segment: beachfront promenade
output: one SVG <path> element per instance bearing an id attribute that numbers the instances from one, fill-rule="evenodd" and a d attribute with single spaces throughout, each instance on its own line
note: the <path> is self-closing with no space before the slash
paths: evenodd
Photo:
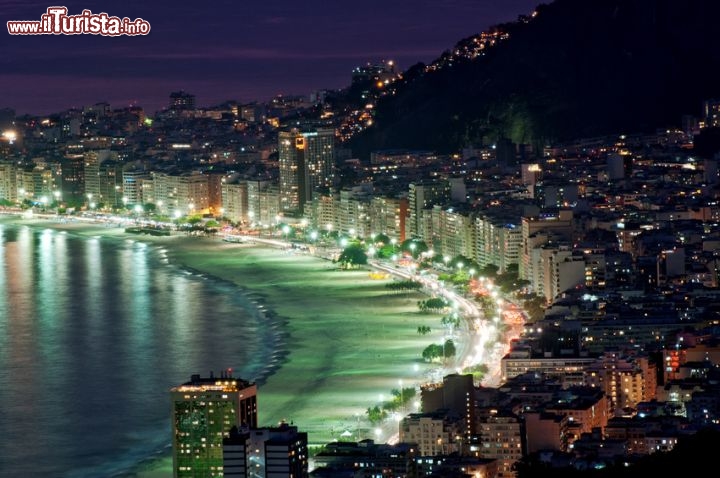
<path id="1" fill-rule="evenodd" d="M 498 340 L 498 331 L 490 319 L 484 317 L 476 302 L 449 288 L 441 281 L 430 277 L 417 274 L 416 270 L 400 266 L 392 261 L 374 259 L 370 259 L 367 264 L 375 269 L 388 273 L 397 278 L 416 281 L 422 284 L 427 295 L 438 295 L 444 297 L 450 304 L 456 304 L 462 319 L 460 329 L 453 332 L 459 332 L 460 336 L 447 337 L 455 339 L 457 353 L 452 361 L 437 369 L 434 374 L 435 379 L 441 380 L 444 375 L 452 373 L 459 373 L 467 368 L 482 362 L 489 368 L 482 381 L 482 386 L 497 387 L 500 383 L 500 360 L 509 347 L 509 342 L 519 334 L 519 330 L 513 330 L 513 333 L 505 335 L 505 343 L 489 348 L 487 343 Z M 100 224 L 121 227 L 137 224 L 137 219 L 115 216 L 82 215 L 65 217 L 52 213 L 25 212 L 14 209 L 4 209 L 0 214 L 51 221 L 72 222 L 83 224 Z M 284 251 L 288 250 L 293 246 L 290 242 L 271 236 L 247 235 L 234 235 L 224 234 L 214 238 L 218 240 L 262 245 Z M 315 247 L 313 256 L 330 261 L 339 251 L 335 248 Z M 186 235 L 185 232 L 173 231 L 172 235 Z"/>
<path id="2" fill-rule="evenodd" d="M 36 215 L 30 219 L 18 219 L 18 223 L 36 227 L 62 230 L 89 237 L 105 236 L 123 241 L 147 242 L 165 250 L 171 263 L 235 283 L 284 323 L 280 326 L 287 336 L 283 350 L 287 355 L 261 385 L 260 415 L 264 424 L 271 424 L 281 419 L 293 420 L 306 431 L 314 444 L 322 444 L 333 440 L 373 438 L 380 442 L 392 441 L 397 432 L 397 420 L 387 420 L 378 434 L 367 420 L 366 409 L 387 400 L 390 390 L 402 383 L 408 386 L 418 386 L 430 379 L 441 380 L 444 373 L 456 373 L 466 361 L 484 350 L 482 330 L 463 327 L 457 330 L 457 360 L 440 371 L 437 364 L 423 363 L 419 352 L 430 342 L 439 343 L 446 331 L 438 325 L 439 315 L 419 312 L 416 303 L 425 295 L 438 293 L 428 281 L 422 293 L 391 294 L 386 287 L 387 280 L 380 281 L 369 277 L 368 268 L 340 271 L 336 265 L 299 250 L 286 247 L 289 243 L 273 238 L 250 237 L 254 242 L 238 244 L 223 241 L 221 236 L 191 236 L 181 231 L 168 237 L 126 233 L 122 223 L 93 220 L 89 218 L 73 220 L 52 215 L 43 219 Z M 476 318 L 476 322 L 486 323 L 472 301 L 458 294 L 457 298 L 464 316 Z M 371 265 L 390 267 L 397 278 L 410 272 L 392 264 L 382 264 L 373 260 Z M 432 326 L 433 332 L 428 336 L 420 336 L 415 329 L 424 324 Z M 488 365 L 499 370 L 499 361 L 482 360 Z M 416 403 L 409 403 L 402 412 L 416 411 Z"/>
<path id="3" fill-rule="evenodd" d="M 501 373 L 500 360 L 509 346 L 509 342 L 518 334 L 508 334 L 505 338 L 507 342 L 487 353 L 488 342 L 497 340 L 497 331 L 490 319 L 485 317 L 475 301 L 467 298 L 455 291 L 447 288 L 443 282 L 433 278 L 416 274 L 415 269 L 401 267 L 391 261 L 386 261 L 371 259 L 367 263 L 374 269 L 388 273 L 397 278 L 416 281 L 422 284 L 426 294 L 443 296 L 450 304 L 455 304 L 460 312 L 462 320 L 460 329 L 461 339 L 456 344 L 457 352 L 452 362 L 443 366 L 436 374 L 435 378 L 441 381 L 443 376 L 454 373 L 460 373 L 465 369 L 483 362 L 489 368 L 482 381 L 482 385 L 489 387 L 499 387 Z M 291 247 L 291 243 L 273 238 L 254 236 L 237 236 L 244 242 L 252 242 L 278 248 L 287 249 Z M 316 256 L 328 260 L 330 255 L 326 254 L 316 254 Z"/>

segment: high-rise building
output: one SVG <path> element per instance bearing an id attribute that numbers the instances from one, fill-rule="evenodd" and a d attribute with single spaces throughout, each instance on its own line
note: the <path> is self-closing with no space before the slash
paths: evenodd
<path id="1" fill-rule="evenodd" d="M 170 99 L 169 106 L 171 110 L 195 110 L 195 103 L 196 99 L 195 95 L 187 93 L 181 90 L 182 91 L 172 92 L 170 95 Z"/>
<path id="2" fill-rule="evenodd" d="M 720 99 L 709 99 L 703 102 L 703 116 L 705 123 L 705 127 L 716 127 L 720 126 Z"/>
<path id="3" fill-rule="evenodd" d="M 371 201 L 371 212 L 370 216 L 371 230 L 375 233 L 384 234 L 392 238 L 397 238 L 399 242 L 405 241 L 406 220 L 408 212 L 408 201 L 407 197 L 374 197 Z"/>
<path id="4" fill-rule="evenodd" d="M 317 188 L 329 188 L 333 186 L 335 153 L 334 149 L 335 134 L 333 129 L 323 128 L 304 130 L 294 129 L 279 132 L 279 140 L 278 149 L 279 153 L 280 207 L 283 212 L 293 212 L 302 214 L 306 203 L 311 201 Z"/>
<path id="5" fill-rule="evenodd" d="M 81 154 L 76 154 L 72 155 L 67 155 L 61 160 L 62 176 L 61 182 L 62 198 L 63 201 L 68 201 L 72 203 L 82 203 L 85 189 L 85 177 L 84 156 Z"/>
<path id="6" fill-rule="evenodd" d="M 542 239 L 533 237 L 536 235 L 542 236 L 541 232 L 550 232 L 556 235 L 561 239 L 572 239 L 573 229 L 573 212 L 570 210 L 559 210 L 555 212 L 547 212 L 542 214 L 523 216 L 521 220 L 522 242 L 520 254 L 519 271 L 519 277 L 537 284 L 539 282 L 532 279 L 536 272 L 532 268 L 533 249 L 538 248 L 547 242 L 549 238 Z"/>
<path id="7" fill-rule="evenodd" d="M 232 427 L 257 427 L 257 389 L 256 384 L 232 377 L 230 373 L 222 373 L 220 377 L 215 377 L 211 373 L 209 378 L 202 378 L 198 375 L 193 375 L 190 381 L 171 389 L 173 436 L 173 478 L 204 478 L 223 475 L 223 439 L 228 437 Z"/>
<path id="8" fill-rule="evenodd" d="M 298 431 L 297 427 L 283 422 L 277 427 L 272 427 L 249 429 L 232 428 L 229 437 L 224 440 L 223 449 L 224 464 L 223 469 L 223 476 L 228 476 L 242 478 L 250 477 L 263 478 L 303 478 L 308 476 L 308 462 L 307 433 Z"/>
<path id="9" fill-rule="evenodd" d="M 559 451 L 564 452 L 567 450 L 568 440 L 569 417 L 552 413 L 548 413 L 540 411 L 527 411 L 523 413 L 525 425 L 525 433 L 526 453 L 530 454 L 540 451 Z"/>
<path id="10" fill-rule="evenodd" d="M 275 223 L 280 212 L 279 203 L 279 190 L 277 185 L 269 181 L 261 180 L 247 180 L 247 186 L 248 208 L 248 222 L 263 227 Z"/>
<path id="11" fill-rule="evenodd" d="M 479 415 L 477 427 L 479 438 L 478 456 L 498 461 L 498 478 L 513 478 L 517 475 L 512 466 L 523 457 L 522 440 L 522 426 L 520 418 L 509 412 L 492 408 Z"/>
<path id="12" fill-rule="evenodd" d="M 191 214 L 198 211 L 206 212 L 210 209 L 209 194 L 209 175 L 203 172 L 194 171 L 179 174 L 153 173 L 153 183 L 154 203 L 159 207 L 181 214 Z M 143 196 L 146 201 L 149 197 Z"/>
<path id="13" fill-rule="evenodd" d="M 88 203 L 93 202 L 101 201 L 102 197 L 100 174 L 100 165 L 106 161 L 116 159 L 117 155 L 115 152 L 107 149 L 91 150 L 84 153 L 84 192 Z"/>
<path id="14" fill-rule="evenodd" d="M 18 197 L 17 190 L 18 192 L 17 183 L 17 166 L 12 162 L 8 161 L 6 162 L 0 162 L 0 199 L 11 201 L 16 201 Z"/>
<path id="15" fill-rule="evenodd" d="M 148 173 L 141 168 L 131 164 L 122 171 L 122 196 L 121 200 L 124 206 L 128 206 L 143 203 L 142 196 L 141 181 L 150 177 Z M 158 208 L 161 212 L 165 212 Z"/>
<path id="16" fill-rule="evenodd" d="M 409 187 L 408 207 L 409 211 L 409 220 L 407 224 L 408 228 L 406 235 L 407 238 L 419 238 L 426 239 L 423 235 L 421 226 L 423 213 L 426 209 L 430 209 L 436 205 L 444 206 L 450 200 L 451 196 L 451 189 L 450 184 L 446 181 L 427 181 L 421 182 L 411 183 Z"/>
<path id="17" fill-rule="evenodd" d="M 224 181 L 221 186 L 222 198 L 223 217 L 228 218 L 230 221 L 238 223 L 248 223 L 248 186 L 247 181 L 229 182 Z"/>
<path id="18" fill-rule="evenodd" d="M 446 410 L 452 413 L 456 416 L 462 418 L 463 423 L 461 432 L 463 436 L 468 437 L 474 432 L 475 410 L 475 406 L 473 397 L 474 391 L 473 376 L 470 374 L 451 374 L 444 377 L 442 384 L 432 384 L 421 387 L 421 404 L 423 412 L 435 412 L 441 410 Z"/>
<path id="19" fill-rule="evenodd" d="M 462 447 L 462 439 L 464 435 L 465 419 L 447 410 L 440 410 L 435 412 L 423 413 L 412 413 L 401 419 L 399 427 L 399 440 L 403 443 L 415 443 L 418 447 L 418 455 L 425 456 L 447 455 L 460 452 Z"/>

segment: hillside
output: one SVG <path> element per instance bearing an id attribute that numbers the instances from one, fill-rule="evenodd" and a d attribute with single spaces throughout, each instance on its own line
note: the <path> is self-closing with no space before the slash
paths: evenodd
<path id="1" fill-rule="evenodd" d="M 540 145 L 574 138 L 622 132 L 639 132 L 679 124 L 682 114 L 700 115 L 702 100 L 720 95 L 720 84 L 713 73 L 720 70 L 720 37 L 715 33 L 714 23 L 720 13 L 720 2 L 709 0 L 559 0 L 539 7 L 534 18 L 499 26 L 509 37 L 476 58 L 463 58 L 444 68 L 436 69 L 417 64 L 406 72 L 394 95 L 386 96 L 378 104 L 373 126 L 350 141 L 350 148 L 363 159 L 375 148 L 418 148 L 449 152 L 470 144 L 488 144 L 500 137 L 510 137 L 514 142 Z"/>

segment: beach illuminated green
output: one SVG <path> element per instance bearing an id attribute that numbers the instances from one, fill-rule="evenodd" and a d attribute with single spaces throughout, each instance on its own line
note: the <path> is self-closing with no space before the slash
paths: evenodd
<path id="1" fill-rule="evenodd" d="M 307 431 L 310 444 L 321 444 L 340 439 L 374 438 L 385 442 L 397 428 L 397 424 L 386 425 L 379 437 L 364 417 L 366 409 L 390 398 L 390 390 L 418 385 L 432 366 L 421 361 L 421 352 L 428 344 L 441 342 L 440 316 L 419 312 L 417 302 L 427 297 L 418 292 L 395 293 L 385 286 L 393 279 L 372 278 L 369 269 L 342 270 L 330 261 L 265 246 L 228 243 L 216 238 L 184 236 L 156 237 L 125 234 L 121 228 L 110 228 L 99 225 L 33 220 L 20 222 L 39 227 L 51 227 L 86 236 L 104 236 L 145 241 L 165 248 L 171 263 L 234 283 L 275 316 L 284 335 L 284 350 L 277 362 L 267 364 L 277 369 L 257 389 L 260 426 L 273 426 L 281 420 L 291 421 L 302 431 Z M 146 478 L 161 478 L 172 476 L 169 460 L 165 457 L 146 464 L 135 476 Z M 422 325 L 430 326 L 433 332 L 423 337 L 416 330 Z M 188 370 L 188 376 L 202 371 Z"/>
<path id="2" fill-rule="evenodd" d="M 284 320 L 287 334 L 287 360 L 278 371 L 259 387 L 259 412 L 261 425 L 272 425 L 283 419 L 294 422 L 300 429 L 307 431 L 312 442 L 323 443 L 336 439 L 347 429 L 355 436 L 358 426 L 357 414 L 363 418 L 367 408 L 378 403 L 381 393 L 388 400 L 391 390 L 400 388 L 400 381 L 407 387 L 420 382 L 427 367 L 419 357 L 423 348 L 431 342 L 440 340 L 439 316 L 420 313 L 416 302 L 424 297 L 419 293 L 399 294 L 389 291 L 386 285 L 391 279 L 372 279 L 368 270 L 341 270 L 331 262 L 302 254 L 295 254 L 260 246 L 246 246 L 201 240 L 185 240 L 167 252 L 174 262 L 231 281 L 261 297 L 262 303 Z M 424 337 L 417 335 L 419 325 L 429 325 L 436 332 Z M 360 428 L 367 427 L 361 418 Z"/>

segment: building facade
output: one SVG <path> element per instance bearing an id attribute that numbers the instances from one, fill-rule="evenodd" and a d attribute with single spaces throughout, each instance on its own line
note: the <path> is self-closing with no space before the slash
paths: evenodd
<path id="1" fill-rule="evenodd" d="M 219 377 L 202 378 L 198 375 L 193 375 L 190 381 L 170 389 L 173 435 L 173 478 L 204 478 L 223 475 L 223 440 L 228 436 L 232 427 L 257 427 L 257 385 L 224 373 Z"/>
<path id="2" fill-rule="evenodd" d="M 280 205 L 282 212 L 303 214 L 306 203 L 310 201 L 318 188 L 331 188 L 334 182 L 335 140 L 335 134 L 334 129 L 326 128 L 320 128 L 305 130 L 294 128 L 287 131 L 281 131 L 278 136 Z"/>

